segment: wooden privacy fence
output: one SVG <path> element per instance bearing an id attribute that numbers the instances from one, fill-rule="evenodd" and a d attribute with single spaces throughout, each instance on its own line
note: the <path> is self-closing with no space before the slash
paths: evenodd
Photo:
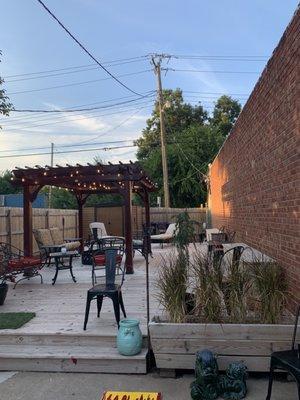
<path id="1" fill-rule="evenodd" d="M 77 210 L 42 209 L 35 208 L 32 210 L 33 216 L 33 228 L 42 228 L 57 227 L 62 230 L 65 238 L 77 237 L 78 233 L 78 214 Z M 23 208 L 0 207 L 0 241 L 3 242 L 9 243 L 23 250 Z M 37 244 L 33 239 L 34 247 L 33 251 L 37 251 Z"/>
<path id="2" fill-rule="evenodd" d="M 124 210 L 122 206 L 104 207 L 86 207 L 83 211 L 83 235 L 86 239 L 90 233 L 89 224 L 94 221 L 103 222 L 109 235 L 119 235 L 124 236 Z M 150 222 L 161 222 L 174 223 L 176 216 L 184 211 L 187 211 L 191 219 L 196 221 L 200 224 L 196 230 L 196 234 L 202 226 L 202 223 L 206 221 L 206 208 L 174 208 L 152 207 L 150 210 Z M 133 235 L 136 236 L 141 232 L 145 221 L 145 211 L 143 207 L 139 206 L 132 206 L 132 223 Z"/>
<path id="3" fill-rule="evenodd" d="M 33 228 L 40 228 L 59 227 L 63 232 L 65 238 L 78 237 L 78 210 L 42 209 L 33 208 Z M 104 222 L 107 230 L 108 234 L 124 236 L 124 211 L 122 206 L 114 207 L 88 207 L 84 208 L 83 217 L 83 236 L 86 240 L 89 235 L 89 223 L 96 221 Z M 23 208 L 0 207 L 0 242 L 4 242 L 9 243 L 23 250 Z M 175 216 L 186 210 L 189 214 L 190 218 L 202 224 L 206 219 L 206 208 L 186 208 L 188 209 L 174 208 L 152 207 L 150 210 L 150 218 L 151 222 L 166 222 L 170 223 L 175 222 Z M 140 206 L 132 206 L 132 225 L 134 237 L 141 232 L 145 218 L 144 208 Z M 34 239 L 34 251 L 38 250 Z"/>
<path id="4" fill-rule="evenodd" d="M 190 219 L 196 221 L 202 225 L 203 222 L 206 222 L 206 208 L 201 207 L 199 208 L 175 208 L 155 207 L 150 208 L 151 222 L 163 222 L 174 223 L 177 215 L 185 211 L 189 214 Z"/>

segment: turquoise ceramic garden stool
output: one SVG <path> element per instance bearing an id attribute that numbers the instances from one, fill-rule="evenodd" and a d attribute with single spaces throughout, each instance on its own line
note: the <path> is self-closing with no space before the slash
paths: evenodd
<path id="1" fill-rule="evenodd" d="M 137 354 L 141 352 L 143 339 L 142 337 L 142 333 L 139 326 L 139 321 L 134 319 L 124 319 L 120 321 L 120 326 L 118 331 L 117 340 L 117 347 L 120 354 L 127 356 L 132 356 Z"/>

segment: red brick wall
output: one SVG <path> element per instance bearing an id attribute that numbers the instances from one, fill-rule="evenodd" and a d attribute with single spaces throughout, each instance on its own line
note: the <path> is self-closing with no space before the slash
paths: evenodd
<path id="1" fill-rule="evenodd" d="M 213 227 L 224 225 L 236 231 L 237 239 L 262 251 L 277 260 L 286 269 L 292 294 L 292 302 L 300 301 L 300 222 L 299 218 L 300 200 L 300 153 L 300 95 L 299 91 L 300 77 L 300 10 L 299 7 L 262 74 L 236 123 L 211 167 L 211 192 L 209 200 Z"/>

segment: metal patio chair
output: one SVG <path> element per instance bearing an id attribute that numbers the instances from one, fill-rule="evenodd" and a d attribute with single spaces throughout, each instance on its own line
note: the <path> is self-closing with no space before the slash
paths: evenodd
<path id="1" fill-rule="evenodd" d="M 124 280 L 124 276 L 125 268 L 123 269 L 123 273 L 121 283 L 116 283 L 116 275 L 117 261 L 118 249 L 114 248 L 110 248 L 105 250 L 105 283 L 94 286 L 88 290 L 87 295 L 85 316 L 84 325 L 83 329 L 86 330 L 89 314 L 90 308 L 90 304 L 93 299 L 97 299 L 97 316 L 99 319 L 101 310 L 104 297 L 108 297 L 112 300 L 114 309 L 115 317 L 118 326 L 119 328 L 120 316 L 120 306 L 124 316 L 126 319 L 126 314 L 122 296 L 122 292 L 121 290 Z"/>
<path id="2" fill-rule="evenodd" d="M 23 252 L 19 249 L 11 244 L 5 243 L 0 243 L 0 279 L 3 283 L 5 280 L 9 280 L 15 283 L 14 289 L 19 282 L 23 280 L 28 280 L 34 277 L 39 276 L 41 280 L 41 283 L 43 283 L 43 279 L 40 271 L 45 264 L 47 259 L 46 252 L 42 251 L 37 255 L 31 256 L 25 256 Z M 22 277 L 16 281 L 16 277 L 19 275 L 22 275 Z"/>
<path id="3" fill-rule="evenodd" d="M 296 350 L 295 346 L 297 333 L 298 323 L 300 311 L 300 304 L 297 309 L 291 349 L 290 350 L 274 352 L 271 354 L 270 369 L 268 391 L 267 395 L 266 400 L 271 400 L 272 387 L 274 376 L 274 370 L 282 370 L 287 372 L 295 378 L 298 390 L 298 399 L 300 399 L 300 344 Z"/>

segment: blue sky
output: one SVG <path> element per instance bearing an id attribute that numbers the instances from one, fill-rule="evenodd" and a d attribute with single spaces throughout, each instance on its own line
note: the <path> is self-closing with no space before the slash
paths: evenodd
<path id="1" fill-rule="evenodd" d="M 140 94 L 156 89 L 156 84 L 149 60 L 141 57 L 153 52 L 180 55 L 202 55 L 203 59 L 171 59 L 167 68 L 207 71 L 230 71 L 235 73 L 169 71 L 163 78 L 163 87 L 168 88 L 183 88 L 186 101 L 193 103 L 200 101 L 209 112 L 220 93 L 231 93 L 244 104 L 263 68 L 290 20 L 297 6 L 297 0 L 200 1 L 114 0 L 109 1 L 87 0 L 45 0 L 46 4 L 100 61 L 105 62 L 133 58 L 130 62 L 106 67 L 115 75 L 127 75 L 119 79 Z M 16 109 L 61 109 L 95 103 L 99 106 L 131 100 L 135 101 L 114 108 L 86 113 L 40 115 L 11 113 L 10 117 L 0 119 L 3 128 L 0 132 L 0 149 L 13 151 L 1 152 L 0 156 L 33 152 L 28 150 L 20 153 L 16 150 L 34 147 L 50 147 L 51 142 L 55 143 L 55 163 L 91 162 L 96 155 L 107 161 L 135 159 L 135 149 L 131 148 L 64 154 L 57 153 L 68 149 L 59 146 L 84 142 L 92 144 L 75 149 L 104 147 L 94 143 L 127 140 L 126 145 L 139 136 L 152 109 L 153 97 L 136 100 L 134 95 L 107 77 L 104 71 L 91 65 L 92 61 L 66 34 L 46 12 L 36 0 L 11 0 L 1 7 L 1 39 L 2 61 L 0 65 L 0 75 L 6 78 L 5 87 Z M 49 164 L 50 155 L 16 158 L 0 158 L 0 170 L 26 165 Z M 57 72 L 61 75 L 46 77 L 56 72 L 31 75 L 22 74 L 74 67 L 84 66 Z M 220 60 L 220 56 L 250 57 L 246 60 Z M 64 85 L 71 85 L 52 89 L 44 89 Z M 48 152 L 47 148 L 35 151 Z M 260 60 L 249 56 L 260 56 Z"/>

